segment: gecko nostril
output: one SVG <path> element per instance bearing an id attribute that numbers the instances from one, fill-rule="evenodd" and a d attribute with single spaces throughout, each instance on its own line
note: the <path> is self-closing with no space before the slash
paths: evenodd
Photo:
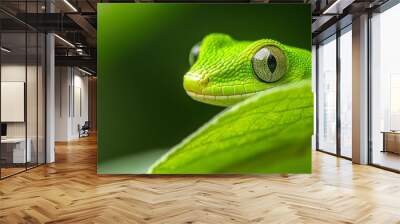
<path id="1" fill-rule="evenodd" d="M 197 93 L 201 93 L 203 89 L 208 82 L 208 77 L 204 76 L 206 75 L 200 75 L 202 74 L 188 72 L 184 77 L 184 83 L 183 81 L 184 86 L 184 90 Z"/>

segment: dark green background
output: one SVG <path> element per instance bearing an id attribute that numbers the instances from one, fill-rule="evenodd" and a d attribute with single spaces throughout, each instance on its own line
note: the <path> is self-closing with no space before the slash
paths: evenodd
<path id="1" fill-rule="evenodd" d="M 168 149 L 190 134 L 223 108 L 208 105 L 194 101 L 185 94 L 182 85 L 183 74 L 189 69 L 188 58 L 191 47 L 205 36 L 212 32 L 226 33 L 239 40 L 256 40 L 269 37 L 285 44 L 311 50 L 311 15 L 309 5 L 245 4 L 171 4 L 139 3 L 129 4 L 98 4 L 98 157 L 98 173 L 142 173 L 158 157 L 164 152 L 158 149 Z"/>

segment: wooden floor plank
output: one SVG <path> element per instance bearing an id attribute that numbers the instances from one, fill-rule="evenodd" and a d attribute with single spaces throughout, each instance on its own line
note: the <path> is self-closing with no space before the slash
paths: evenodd
<path id="1" fill-rule="evenodd" d="M 212 223 L 400 223 L 400 175 L 368 166 L 354 165 L 349 161 L 318 152 L 313 152 L 313 175 L 291 175 L 284 177 L 277 175 L 261 175 L 163 176 L 152 177 L 140 175 L 111 175 L 97 176 L 96 171 L 96 140 L 94 136 L 65 144 L 56 144 L 56 163 L 43 166 L 0 181 L 0 223 Z"/>

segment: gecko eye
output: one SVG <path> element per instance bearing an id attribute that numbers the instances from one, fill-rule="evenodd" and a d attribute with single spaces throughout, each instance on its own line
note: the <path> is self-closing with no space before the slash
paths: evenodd
<path id="1" fill-rule="evenodd" d="M 252 63 L 253 69 L 257 77 L 261 80 L 265 82 L 274 82 L 279 80 L 286 73 L 287 67 L 287 60 L 282 50 L 275 46 L 265 46 L 256 52 L 252 59 Z"/>
<path id="2" fill-rule="evenodd" d="M 199 55 L 200 49 L 200 47 L 201 43 L 197 43 L 197 44 L 193 46 L 190 52 L 189 59 L 189 64 L 192 66 L 197 60 Z"/>

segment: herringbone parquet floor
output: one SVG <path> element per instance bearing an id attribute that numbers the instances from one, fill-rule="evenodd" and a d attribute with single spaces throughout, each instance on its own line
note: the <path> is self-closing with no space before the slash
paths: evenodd
<path id="1" fill-rule="evenodd" d="M 0 181 L 0 223 L 153 223 L 166 223 L 170 224 L 189 223 L 351 223 L 400 223 L 400 175 L 368 166 L 351 165 L 351 162 L 318 152 L 313 153 L 313 175 L 291 175 L 284 177 L 277 175 L 251 176 L 245 175 L 221 176 L 96 176 L 96 142 L 94 136 L 80 141 L 57 145 L 56 163 L 40 167 L 7 179 Z"/>

